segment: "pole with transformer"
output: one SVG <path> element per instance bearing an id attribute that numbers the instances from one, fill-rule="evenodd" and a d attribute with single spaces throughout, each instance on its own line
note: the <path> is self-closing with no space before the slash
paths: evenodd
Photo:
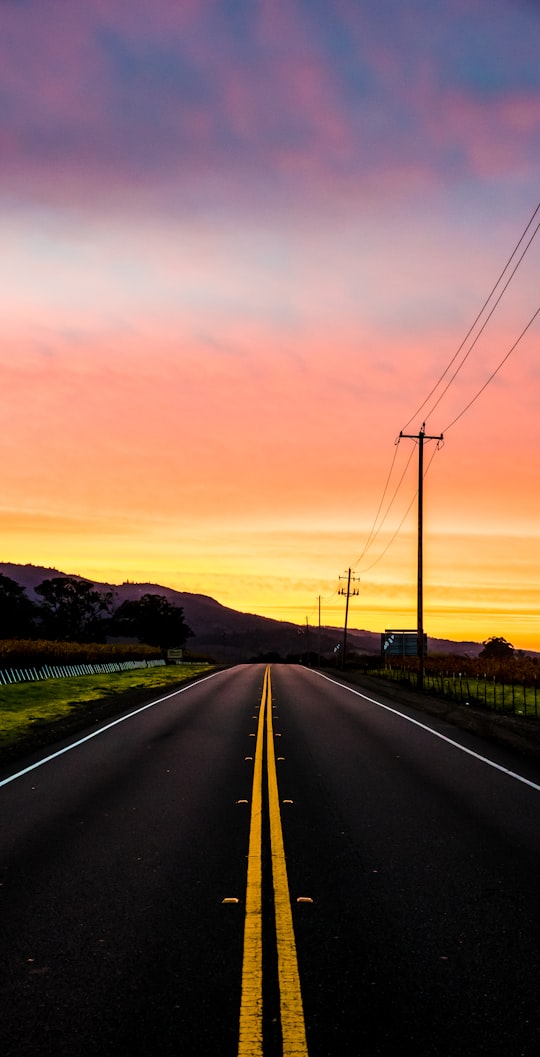
<path id="1" fill-rule="evenodd" d="M 347 579 L 347 588 L 340 587 L 338 593 L 346 596 L 346 602 L 343 639 L 342 664 L 342 668 L 345 669 L 346 663 L 347 633 L 349 599 L 351 595 L 358 595 L 359 589 L 355 587 L 351 588 L 351 580 L 354 582 L 359 581 L 360 577 L 352 577 L 351 573 L 351 569 L 349 566 L 347 576 L 340 576 L 339 580 Z"/>
<path id="2" fill-rule="evenodd" d="M 418 677 L 418 689 L 423 691 L 424 681 L 425 648 L 424 643 L 423 612 L 423 479 L 424 475 L 423 462 L 423 446 L 425 440 L 434 440 L 440 443 L 443 439 L 443 434 L 436 436 L 427 436 L 425 432 L 425 422 L 417 435 L 411 435 L 400 432 L 399 438 L 418 440 L 419 463 L 418 468 L 418 560 L 417 583 L 417 652 L 419 664 Z"/>

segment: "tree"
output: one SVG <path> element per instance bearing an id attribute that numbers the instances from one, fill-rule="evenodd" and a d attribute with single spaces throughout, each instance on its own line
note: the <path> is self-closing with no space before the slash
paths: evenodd
<path id="1" fill-rule="evenodd" d="M 30 638 L 35 632 L 35 619 L 37 608 L 28 597 L 23 587 L 7 576 L 0 574 L 0 639 L 15 638 Z"/>
<path id="2" fill-rule="evenodd" d="M 43 581 L 36 589 L 36 593 L 44 600 L 38 607 L 42 623 L 42 632 L 47 637 L 64 641 L 99 641 L 103 639 L 107 625 L 107 618 L 111 611 L 112 603 L 112 592 L 101 593 L 95 590 L 91 582 L 72 577 L 57 577 Z"/>
<path id="3" fill-rule="evenodd" d="M 121 604 L 115 612 L 112 624 L 115 633 L 137 637 L 141 643 L 158 646 L 165 648 L 182 646 L 188 637 L 192 636 L 193 632 L 185 622 L 182 607 L 175 606 L 167 600 L 165 596 L 154 594 L 145 594 L 138 600 L 128 600 Z"/>
<path id="4" fill-rule="evenodd" d="M 514 646 L 503 637 L 492 636 L 482 643 L 484 648 L 479 655 L 481 658 L 488 659 L 504 660 L 513 657 L 514 653 Z"/>

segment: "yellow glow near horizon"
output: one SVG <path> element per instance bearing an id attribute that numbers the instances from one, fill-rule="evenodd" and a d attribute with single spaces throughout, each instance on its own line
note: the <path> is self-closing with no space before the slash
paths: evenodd
<path id="1" fill-rule="evenodd" d="M 415 623 L 417 445 L 421 421 L 444 445 L 426 444 L 424 624 L 429 635 L 479 640 L 498 633 L 521 647 L 538 647 L 540 496 L 538 481 L 540 372 L 538 367 L 540 239 L 536 231 L 540 148 L 535 80 L 536 5 L 394 4 L 391 34 L 381 4 L 326 4 L 323 19 L 316 5 L 255 5 L 155 4 L 55 4 L 3 4 L 0 85 L 9 127 L 2 140 L 0 195 L 2 294 L 0 531 L 5 562 L 28 562 L 107 581 L 139 580 L 205 593 L 236 609 L 306 622 L 321 595 L 328 618 L 341 623 L 336 580 L 353 563 L 362 583 L 351 605 L 351 625 L 370 630 Z M 493 91 L 492 56 L 505 54 Z"/>
<path id="2" fill-rule="evenodd" d="M 256 525 L 251 528 L 227 526 L 217 536 L 212 525 L 189 526 L 189 531 L 147 524 L 139 534 L 134 528 L 98 526 L 74 519 L 12 517 L 4 532 L 4 560 L 52 567 L 116 585 L 126 580 L 154 583 L 181 591 L 205 594 L 232 608 L 298 624 L 318 622 L 318 599 L 321 595 L 321 623 L 341 627 L 344 611 L 343 599 L 337 594 L 338 577 L 346 572 L 345 562 L 337 566 L 333 556 L 358 552 L 356 533 L 285 528 L 268 532 Z M 424 573 L 424 626 L 430 637 L 480 641 L 492 635 L 504 635 L 516 648 L 540 650 L 540 623 L 538 619 L 538 585 L 540 581 L 540 558 L 535 536 L 509 537 L 432 533 L 427 540 Z M 401 536 L 388 551 L 385 560 L 360 576 L 359 595 L 350 599 L 349 627 L 378 632 L 387 627 L 414 627 L 416 622 L 416 537 L 411 531 Z"/>

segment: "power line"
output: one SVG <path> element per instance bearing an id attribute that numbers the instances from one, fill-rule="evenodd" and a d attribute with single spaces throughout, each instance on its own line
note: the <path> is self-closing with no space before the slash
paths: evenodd
<path id="1" fill-rule="evenodd" d="M 426 405 L 442 382 L 469 338 L 502 280 L 540 209 L 540 203 L 538 203 L 504 267 L 467 334 L 443 373 L 426 398 L 406 424 L 405 429 Z M 471 345 L 441 394 L 431 408 L 429 414 L 433 413 L 464 364 L 493 314 L 526 254 L 540 227 L 538 223 L 496 301 Z M 374 531 L 388 486 L 395 461 L 396 453 L 394 453 L 391 468 L 373 526 L 361 556 L 354 566 L 358 565 L 381 530 L 396 497 L 404 477 L 407 465 L 385 514 L 376 532 Z M 540 308 L 534 315 L 499 365 L 474 397 L 444 430 L 445 434 L 472 405 L 494 378 L 524 335 L 530 327 L 539 313 Z M 415 500 L 416 494 L 411 501 L 399 525 L 381 554 L 363 572 L 371 570 L 385 555 L 397 536 Z M 429 471 L 435 452 L 434 452 L 425 472 Z"/>
<path id="2" fill-rule="evenodd" d="M 378 508 L 363 551 L 355 564 L 356 565 L 360 562 L 368 550 L 372 540 L 376 538 L 375 529 L 382 506 L 388 489 L 394 466 L 396 460 L 399 443 L 399 438 L 395 441 L 394 453 L 379 504 Z"/>
<path id="3" fill-rule="evenodd" d="M 361 570 L 363 574 L 370 571 L 387 553 L 400 531 L 417 498 L 418 490 L 416 490 L 411 499 L 400 522 L 386 546 L 379 556 L 367 567 Z M 434 450 L 424 472 L 424 477 L 426 477 L 435 456 L 442 446 L 439 443 Z M 411 457 L 415 450 L 411 449 Z"/>
<path id="4" fill-rule="evenodd" d="M 450 428 L 457 422 L 476 401 L 495 377 L 503 366 L 524 336 L 530 328 L 537 317 L 540 313 L 540 308 L 538 308 L 529 321 L 519 336 L 495 369 L 475 395 L 455 418 L 445 428 L 444 432 L 447 433 Z"/>
<path id="5" fill-rule="evenodd" d="M 536 207 L 498 278 L 463 340 L 445 369 L 422 403 L 407 422 L 400 433 L 400 437 L 413 420 L 426 406 L 446 377 L 487 308 L 510 266 L 540 209 L 540 201 Z M 432 414 L 444 397 L 446 393 L 461 370 L 499 304 L 522 262 L 540 228 L 540 221 L 536 226 L 517 262 L 471 344 L 449 380 L 428 413 Z M 356 568 L 363 559 L 382 530 L 402 484 L 413 454 L 413 448 L 391 500 L 379 524 L 377 525 L 389 487 L 397 456 L 398 438 L 375 517 L 362 552 L 353 568 Z M 444 434 L 466 413 L 496 376 L 540 313 L 539 308 L 496 368 L 475 395 L 445 429 Z M 384 549 L 372 563 L 362 570 L 364 573 L 371 570 L 385 555 L 390 548 L 402 527 L 418 494 L 418 490 L 413 496 L 398 526 Z M 435 455 L 440 448 L 438 444 L 422 476 L 428 473 Z M 330 603 L 336 595 L 336 590 L 329 600 Z"/>
<path id="6" fill-rule="evenodd" d="M 442 392 L 430 410 L 429 414 L 432 414 L 441 401 L 464 364 L 480 337 L 492 316 L 523 259 L 531 243 L 540 227 L 539 224 L 510 276 L 496 301 L 466 353 Z"/>
<path id="7" fill-rule="evenodd" d="M 381 553 L 372 563 L 361 571 L 364 574 L 372 569 L 385 555 L 394 541 L 402 527 L 416 499 L 417 493 L 415 492 L 399 524 L 389 542 Z"/>
<path id="8" fill-rule="evenodd" d="M 436 391 L 451 368 L 471 335 L 503 278 L 540 209 L 540 202 L 539 202 L 514 248 L 503 269 L 470 328 L 447 366 L 427 396 L 408 421 L 403 428 L 402 433 L 424 408 Z M 445 394 L 449 386 L 456 377 L 498 304 L 521 263 L 540 227 L 540 222 L 536 227 L 525 249 L 508 280 L 504 288 L 474 341 L 441 395 L 428 414 L 431 414 Z"/>
<path id="9" fill-rule="evenodd" d="M 456 352 L 442 374 L 425 399 L 403 428 L 404 430 L 428 403 L 443 381 L 473 332 L 516 255 L 540 209 L 539 201 L 529 220 L 497 280 Z M 355 569 L 363 559 L 377 538 L 384 525 L 399 491 L 412 456 L 412 451 L 401 478 L 381 521 L 377 526 L 378 521 L 389 486 L 396 460 L 399 438 L 398 438 L 389 470 L 375 517 L 362 552 L 354 565 Z M 427 414 L 431 415 L 443 398 L 462 368 L 488 323 L 524 258 L 540 227 L 540 221 L 535 228 L 520 257 L 476 336 L 440 395 Z M 509 352 L 497 369 L 475 397 L 454 421 L 451 425 L 467 410 L 493 378 L 510 354 Z M 387 551 L 388 545 L 379 557 L 368 568 L 372 568 Z M 523 337 L 524 331 L 516 343 Z M 534 316 L 528 326 L 534 321 Z"/>
<path id="10" fill-rule="evenodd" d="M 355 563 L 354 568 L 360 563 L 379 534 L 391 510 L 404 479 L 413 455 L 413 450 L 412 448 L 403 471 L 389 504 L 379 525 L 374 533 L 374 528 L 389 484 L 391 475 L 395 461 L 399 444 L 399 436 L 395 445 L 395 451 L 390 471 L 373 526 L 362 553 Z"/>

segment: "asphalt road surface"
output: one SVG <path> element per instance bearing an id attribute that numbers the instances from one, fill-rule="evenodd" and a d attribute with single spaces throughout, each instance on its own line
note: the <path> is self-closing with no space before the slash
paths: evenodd
<path id="1" fill-rule="evenodd" d="M 45 759 L 0 775 L 1 1057 L 154 1057 L 377 1057 L 412 1051 L 421 1057 L 537 1057 L 540 1052 L 540 766 L 413 710 L 299 667 L 252 665 L 221 672 L 48 751 Z"/>

